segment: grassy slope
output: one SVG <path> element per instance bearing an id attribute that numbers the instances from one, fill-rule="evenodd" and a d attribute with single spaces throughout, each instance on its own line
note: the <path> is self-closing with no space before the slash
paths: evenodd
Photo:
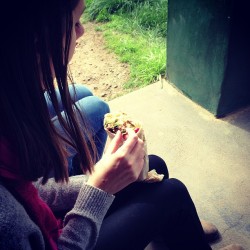
<path id="1" fill-rule="evenodd" d="M 87 8 L 85 17 L 85 21 L 94 20 L 98 22 L 102 22 L 100 28 L 104 33 L 107 47 L 116 53 L 122 62 L 125 62 L 131 65 L 131 80 L 124 86 L 127 88 L 135 88 L 144 86 L 149 84 L 156 80 L 159 75 L 165 76 L 166 70 L 166 31 L 167 9 L 167 0 L 156 0 L 152 3 L 149 1 L 142 1 L 142 3 L 135 4 L 136 1 L 106 0 L 89 0 L 87 3 Z M 122 2 L 128 4 L 121 7 Z M 120 8 L 116 3 L 120 2 Z M 119 10 L 114 11 L 114 7 Z"/>

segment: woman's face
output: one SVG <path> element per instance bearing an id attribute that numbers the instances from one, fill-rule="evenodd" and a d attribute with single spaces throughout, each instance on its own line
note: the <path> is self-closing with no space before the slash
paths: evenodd
<path id="1" fill-rule="evenodd" d="M 81 37 L 84 33 L 84 28 L 80 21 L 81 16 L 83 13 L 85 8 L 85 4 L 84 0 L 79 0 L 78 4 L 74 10 L 73 13 L 73 24 L 71 37 L 71 41 L 69 53 L 69 62 L 72 58 L 75 50 L 76 44 L 77 39 Z"/>

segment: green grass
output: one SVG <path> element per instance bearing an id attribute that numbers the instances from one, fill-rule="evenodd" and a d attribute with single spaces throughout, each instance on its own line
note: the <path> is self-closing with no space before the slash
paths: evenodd
<path id="1" fill-rule="evenodd" d="M 167 19 L 167 0 L 87 0 L 87 8 L 85 17 L 85 21 L 89 21 L 103 22 L 98 29 L 103 31 L 107 48 L 115 52 L 118 56 L 121 62 L 128 63 L 131 69 L 130 80 L 125 84 L 124 88 L 132 89 L 145 86 L 155 81 L 158 77 L 160 75 L 164 77 L 166 73 L 166 41 L 167 27 L 166 23 Z"/>

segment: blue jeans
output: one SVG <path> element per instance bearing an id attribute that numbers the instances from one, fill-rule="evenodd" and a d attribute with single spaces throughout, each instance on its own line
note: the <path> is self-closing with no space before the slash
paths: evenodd
<path id="1" fill-rule="evenodd" d="M 93 93 L 86 87 L 80 84 L 73 84 L 75 86 L 69 85 L 69 89 L 72 100 L 73 99 L 80 111 L 87 120 L 90 126 L 91 133 L 95 143 L 97 149 L 98 159 L 102 156 L 107 139 L 107 135 L 104 129 L 103 125 L 104 115 L 110 111 L 108 104 L 99 98 L 93 95 Z M 45 96 L 47 103 L 48 108 L 53 122 L 59 132 L 65 136 L 65 133 L 58 120 L 55 111 L 47 93 L 45 91 Z M 72 175 L 74 172 L 74 167 L 72 162 L 74 157 L 77 153 L 71 148 L 67 148 L 70 156 L 68 159 L 69 174 Z M 59 102 L 59 106 L 61 111 L 64 118 L 64 113 L 60 97 L 59 91 L 57 89 L 57 95 Z"/>

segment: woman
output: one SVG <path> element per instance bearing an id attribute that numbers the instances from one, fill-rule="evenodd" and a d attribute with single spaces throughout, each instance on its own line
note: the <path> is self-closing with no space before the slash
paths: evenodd
<path id="1" fill-rule="evenodd" d="M 161 183 L 149 184 L 136 182 L 143 166 L 145 153 L 143 143 L 133 131 L 129 131 L 125 142 L 119 131 L 111 142 L 104 156 L 94 165 L 98 156 L 88 123 L 81 115 L 70 96 L 67 79 L 67 65 L 73 54 L 76 41 L 84 32 L 80 18 L 85 7 L 83 0 L 58 0 L 20 1 L 6 1 L 6 9 L 12 11 L 6 16 L 3 12 L 0 18 L 1 32 L 5 36 L 0 43 L 1 73 L 0 112 L 0 236 L 0 249 L 142 249 L 156 237 L 160 237 L 166 246 L 172 249 L 211 249 L 207 243 L 193 203 L 186 188 L 180 181 L 173 179 L 164 179 Z M 76 151 L 78 160 L 85 175 L 80 175 L 68 178 L 68 148 Z M 60 133 L 50 116 L 44 92 L 45 90 L 50 100 L 63 133 Z M 150 167 L 159 167 L 158 171 L 168 175 L 165 164 L 161 159 L 155 156 L 150 156 Z M 63 210 L 67 211 L 63 222 L 54 215 Z M 60 113 L 61 109 L 55 88 L 54 80 L 58 88 L 64 114 Z M 48 178 L 52 174 L 54 178 Z"/>

